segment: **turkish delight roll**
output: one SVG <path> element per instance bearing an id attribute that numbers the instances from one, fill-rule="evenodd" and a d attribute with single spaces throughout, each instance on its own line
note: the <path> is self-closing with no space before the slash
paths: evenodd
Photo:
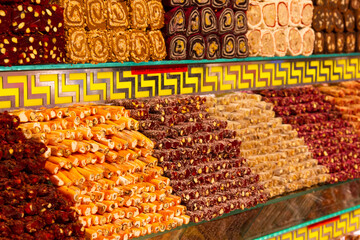
<path id="1" fill-rule="evenodd" d="M 146 1 L 144 0 L 131 0 L 130 3 L 130 25 L 132 29 L 135 29 L 144 30 L 148 27 L 149 23 L 149 9 Z"/>
<path id="2" fill-rule="evenodd" d="M 86 15 L 86 19 L 87 27 L 91 30 L 105 30 L 106 28 L 107 22 L 106 24 L 107 14 L 105 2 L 104 0 L 84 0 L 86 12 L 85 15 Z"/>
<path id="3" fill-rule="evenodd" d="M 137 62 L 141 62 L 148 61 L 150 57 L 150 44 L 148 36 L 145 31 L 136 30 L 132 30 L 130 36 L 130 56 L 132 61 Z"/>
<path id="4" fill-rule="evenodd" d="M 267 57 L 271 57 L 275 55 L 275 41 L 274 36 L 272 31 L 262 29 L 261 32 L 261 56 Z"/>
<path id="5" fill-rule="evenodd" d="M 166 48 L 168 52 L 168 54 L 167 55 L 170 60 L 182 60 L 186 59 L 187 55 L 187 39 L 184 35 L 178 34 L 167 38 L 166 43 Z"/>
<path id="6" fill-rule="evenodd" d="M 213 10 L 209 7 L 205 7 L 201 9 L 200 8 L 201 24 L 201 32 L 203 35 L 207 35 L 211 33 L 217 33 L 219 28 L 218 27 L 217 18 Z"/>
<path id="7" fill-rule="evenodd" d="M 243 58 L 248 56 L 249 54 L 249 49 L 246 37 L 244 36 L 237 36 L 236 39 L 236 57 L 239 58 Z"/>
<path id="8" fill-rule="evenodd" d="M 162 4 L 160 1 L 152 0 L 147 3 L 148 4 L 149 14 L 149 24 L 151 29 L 154 30 L 158 30 L 164 27 L 164 9 Z"/>
<path id="9" fill-rule="evenodd" d="M 288 43 L 286 35 L 285 29 L 279 29 L 274 31 L 275 49 L 275 55 L 278 56 L 285 56 L 287 52 L 288 47 Z"/>
<path id="10" fill-rule="evenodd" d="M 67 38 L 66 45 L 67 58 L 68 58 L 70 62 L 77 63 L 83 63 L 88 62 L 89 58 L 89 51 L 86 31 L 84 29 L 70 28 L 66 34 Z"/>
<path id="11" fill-rule="evenodd" d="M 333 11 L 334 21 L 334 28 L 335 32 L 343 32 L 345 27 L 343 15 L 338 9 L 334 9 Z"/>
<path id="12" fill-rule="evenodd" d="M 216 13 L 216 16 L 218 20 L 218 32 L 220 35 L 233 31 L 234 27 L 234 13 L 232 9 L 230 8 L 224 8 Z"/>
<path id="13" fill-rule="evenodd" d="M 315 34 L 312 28 L 304 28 L 300 30 L 300 32 L 302 39 L 303 42 L 302 55 L 307 56 L 311 55 L 313 53 L 315 40 Z"/>
<path id="14" fill-rule="evenodd" d="M 211 5 L 213 8 L 217 8 L 219 9 L 224 8 L 229 6 L 230 2 L 230 0 L 211 0 Z"/>
<path id="15" fill-rule="evenodd" d="M 261 8 L 263 21 L 262 22 L 262 27 L 265 28 L 275 28 L 277 22 L 277 18 L 276 14 L 277 14 L 276 2 L 274 1 L 270 1 L 268 2 L 264 2 L 260 4 Z"/>
<path id="16" fill-rule="evenodd" d="M 155 61 L 157 61 L 165 59 L 166 55 L 166 47 L 164 38 L 161 31 L 157 30 L 153 31 L 149 31 L 149 37 L 151 49 L 151 59 Z"/>
<path id="17" fill-rule="evenodd" d="M 99 63 L 106 62 L 109 56 L 109 45 L 106 33 L 105 31 L 89 31 L 88 34 L 88 43 L 90 54 L 90 61 L 93 63 Z"/>
<path id="18" fill-rule="evenodd" d="M 86 17 L 85 13 L 85 9 L 83 1 L 79 0 L 67 0 L 69 1 L 64 1 L 64 22 L 65 26 L 69 28 L 72 27 L 85 27 L 86 23 L 85 22 L 85 17 Z"/>
<path id="19" fill-rule="evenodd" d="M 188 6 L 190 4 L 189 0 L 164 0 L 161 2 L 165 5 L 163 6 L 172 7 L 179 7 Z"/>
<path id="20" fill-rule="evenodd" d="M 245 12 L 241 11 L 236 11 L 234 15 L 234 31 L 233 29 L 234 34 L 238 35 L 239 34 L 243 34 L 247 32 L 247 20 Z"/>
<path id="21" fill-rule="evenodd" d="M 338 9 L 342 12 L 347 12 L 345 11 L 349 8 L 349 4 L 350 0 L 339 0 L 338 3 Z"/>
<path id="22" fill-rule="evenodd" d="M 344 16 L 345 28 L 347 32 L 353 32 L 355 29 L 355 16 L 353 11 L 349 9 L 345 12 L 344 11 Z"/>
<path id="23" fill-rule="evenodd" d="M 127 29 L 129 25 L 129 13 L 127 4 L 125 2 L 114 0 L 107 0 L 107 5 L 108 17 L 107 19 L 108 23 L 108 27 L 111 29 Z"/>
<path id="24" fill-rule="evenodd" d="M 280 27 L 284 27 L 288 26 L 289 22 L 289 16 L 288 1 L 280 0 L 277 3 L 277 23 Z"/>
<path id="25" fill-rule="evenodd" d="M 236 49 L 236 45 L 235 47 L 236 41 L 235 36 L 232 34 L 227 34 L 220 37 L 221 47 L 221 57 L 224 58 L 233 58 L 235 57 Z"/>
<path id="26" fill-rule="evenodd" d="M 186 36 L 189 36 L 193 34 L 198 33 L 200 32 L 201 20 L 200 13 L 197 7 L 191 7 L 187 9 L 185 13 L 186 23 Z"/>
<path id="27" fill-rule="evenodd" d="M 206 50 L 205 41 L 203 37 L 199 34 L 195 34 L 195 35 L 190 36 L 188 40 L 188 59 L 190 59 L 199 60 L 204 59 Z"/>
<path id="28" fill-rule="evenodd" d="M 235 10 L 233 11 L 238 10 L 244 10 L 244 11 L 248 10 L 249 0 L 231 0 L 231 7 Z"/>
<path id="29" fill-rule="evenodd" d="M 248 31 L 246 35 L 248 40 L 249 50 L 249 55 L 252 56 L 257 56 L 260 54 L 261 50 L 261 41 L 258 40 L 261 39 L 261 31 L 258 29 L 254 29 L 256 30 L 252 30 Z"/>
<path id="30" fill-rule="evenodd" d="M 194 6 L 203 7 L 210 6 L 211 4 L 211 0 L 190 0 L 190 5 Z"/>
<path id="31" fill-rule="evenodd" d="M 205 58 L 211 60 L 220 58 L 221 55 L 220 54 L 221 48 L 220 41 L 219 37 L 215 34 L 211 34 L 207 36 L 205 40 L 206 44 L 206 51 Z"/>
<path id="32" fill-rule="evenodd" d="M 313 17 L 312 26 L 315 31 L 318 32 L 325 30 L 325 24 L 326 26 L 325 19 L 326 21 L 325 13 L 325 9 L 327 8 L 320 6 L 318 6 L 314 8 L 314 12 Z"/>
<path id="33" fill-rule="evenodd" d="M 306 27 L 311 26 L 312 22 L 313 16 L 314 7 L 312 1 L 304 1 L 303 3 L 302 1 L 301 16 L 301 25 L 302 27 Z"/>
<path id="34" fill-rule="evenodd" d="M 300 1 L 301 0 L 290 0 L 289 3 L 289 12 L 290 18 L 289 25 L 295 27 L 297 27 L 301 25 L 301 17 L 302 5 Z"/>
<path id="35" fill-rule="evenodd" d="M 350 5 L 351 9 L 356 10 L 360 9 L 360 1 L 358 0 L 350 0 Z"/>
<path id="36" fill-rule="evenodd" d="M 324 40 L 325 44 L 325 48 L 324 48 L 326 53 L 334 53 L 336 49 L 336 41 L 335 34 L 333 33 L 325 33 Z"/>
<path id="37" fill-rule="evenodd" d="M 345 34 L 343 33 L 336 33 L 336 47 L 335 49 L 337 53 L 341 53 L 344 52 L 345 48 Z"/>
<path id="38" fill-rule="evenodd" d="M 292 56 L 296 56 L 301 54 L 302 53 L 303 41 L 302 37 L 298 29 L 296 28 L 288 28 L 287 30 L 286 28 L 286 33 L 288 40 L 288 54 Z"/>
<path id="39" fill-rule="evenodd" d="M 334 17 L 333 12 L 330 8 L 324 8 L 325 14 L 325 31 L 329 33 L 333 31 L 335 27 L 335 21 Z"/>
<path id="40" fill-rule="evenodd" d="M 186 28 L 185 29 L 186 22 L 185 17 L 185 13 L 183 9 L 179 7 L 175 7 L 177 8 L 174 8 L 165 14 L 165 30 L 167 35 L 172 35 L 176 33 L 181 33 L 185 32 Z"/>
<path id="41" fill-rule="evenodd" d="M 124 62 L 129 61 L 130 53 L 130 35 L 128 31 L 120 30 L 110 30 L 108 34 L 109 46 L 109 60 L 119 62 Z"/>
<path id="42" fill-rule="evenodd" d="M 347 34 L 346 32 L 345 39 L 345 51 L 346 53 L 350 53 L 355 51 L 356 43 L 356 34 L 352 32 L 348 32 Z"/>
<path id="43" fill-rule="evenodd" d="M 249 29 L 253 29 L 260 28 L 260 27 L 262 23 L 262 10 L 260 4 L 256 2 L 252 2 L 249 4 L 248 11 L 246 12 L 248 27 Z"/>
<path id="44" fill-rule="evenodd" d="M 12 7 L 11 30 L 13 33 L 18 34 L 25 34 L 34 33 L 38 31 L 41 26 L 41 15 L 42 7 L 38 5 L 33 5 L 17 4 Z"/>

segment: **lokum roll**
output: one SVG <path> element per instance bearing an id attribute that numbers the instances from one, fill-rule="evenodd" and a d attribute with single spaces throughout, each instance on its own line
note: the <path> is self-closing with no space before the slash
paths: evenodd
<path id="1" fill-rule="evenodd" d="M 16 34 L 27 34 L 36 32 L 40 29 L 41 25 L 41 13 L 42 9 L 41 6 L 37 5 L 31 5 L 19 4 L 13 6 L 12 10 L 11 27 L 11 31 Z"/>
<path id="2" fill-rule="evenodd" d="M 351 32 L 347 32 L 349 33 L 346 33 L 345 38 L 345 51 L 346 53 L 350 53 L 355 51 L 356 43 L 356 34 Z"/>
<path id="3" fill-rule="evenodd" d="M 130 3 L 130 25 L 132 29 L 134 29 L 145 30 L 148 26 L 150 21 L 149 18 L 149 9 L 146 1 L 144 0 L 131 0 Z"/>
<path id="4" fill-rule="evenodd" d="M 302 5 L 300 1 L 298 0 L 290 0 L 289 3 L 289 12 L 290 18 L 289 25 L 295 27 L 296 27 L 300 26 L 301 22 L 301 17 Z"/>
<path id="5" fill-rule="evenodd" d="M 333 33 L 325 33 L 324 39 L 325 41 L 325 48 L 324 48 L 326 53 L 333 53 L 335 52 L 336 44 L 335 34 Z"/>
<path id="6" fill-rule="evenodd" d="M 343 33 L 336 33 L 336 51 L 337 53 L 341 53 L 344 52 L 345 48 L 345 34 Z"/>
<path id="7" fill-rule="evenodd" d="M 250 29 L 255 29 L 260 27 L 262 23 L 262 10 L 260 4 L 256 2 L 252 2 L 249 4 L 248 11 L 246 12 L 248 27 Z"/>
<path id="8" fill-rule="evenodd" d="M 305 1 L 302 3 L 301 14 L 301 26 L 305 27 L 310 26 L 312 22 L 313 16 L 314 7 L 312 1 Z"/>
<path id="9" fill-rule="evenodd" d="M 9 31 L 9 27 L 11 23 L 11 9 L 9 7 L 0 5 L 0 32 L 3 34 L 8 32 Z"/>
<path id="10" fill-rule="evenodd" d="M 355 16 L 353 11 L 349 9 L 345 12 L 344 11 L 344 16 L 345 28 L 347 32 L 353 32 L 355 29 Z"/>
<path id="11" fill-rule="evenodd" d="M 246 37 L 244 36 L 237 36 L 236 39 L 236 57 L 239 58 L 247 57 L 249 54 L 249 49 Z"/>
<path id="12" fill-rule="evenodd" d="M 185 32 L 186 28 L 185 27 L 186 23 L 184 10 L 182 8 L 178 7 L 176 8 L 174 8 L 165 14 L 165 30 L 167 35 L 172 35 L 176 33 L 181 33 Z"/>
<path id="13" fill-rule="evenodd" d="M 339 0 L 338 3 L 338 9 L 342 12 L 347 12 L 345 11 L 349 8 L 349 4 L 350 0 Z"/>
<path id="14" fill-rule="evenodd" d="M 164 9 L 160 1 L 152 0 L 148 2 L 149 16 L 149 20 L 150 20 L 149 24 L 151 29 L 154 30 L 158 30 L 164 27 Z"/>
<path id="15" fill-rule="evenodd" d="M 227 34 L 220 37 L 221 45 L 221 57 L 224 58 L 233 58 L 235 57 L 236 49 L 236 45 L 235 47 L 236 41 L 235 36 L 232 34 Z"/>
<path id="16" fill-rule="evenodd" d="M 150 44 L 149 39 L 145 31 L 133 30 L 130 35 L 130 54 L 131 60 L 135 62 L 139 62 L 148 61 L 150 57 Z"/>
<path id="17" fill-rule="evenodd" d="M 252 56 L 257 56 L 260 54 L 261 50 L 261 41 L 258 40 L 261 39 L 261 31 L 257 29 L 254 30 L 252 30 L 248 31 L 246 35 L 248 40 L 249 50 L 249 55 Z"/>
<path id="18" fill-rule="evenodd" d="M 166 43 L 166 48 L 168 52 L 168 54 L 167 55 L 170 60 L 182 60 L 186 59 L 187 55 L 187 39 L 185 36 L 178 34 L 167 38 Z"/>
<path id="19" fill-rule="evenodd" d="M 358 10 L 360 7 L 360 1 L 358 0 L 350 0 L 350 5 L 351 9 L 356 10 Z"/>
<path id="20" fill-rule="evenodd" d="M 288 40 L 289 44 L 288 45 L 288 54 L 292 56 L 296 56 L 301 54 L 302 53 L 303 41 L 302 37 L 298 29 L 296 28 L 288 28 L 287 30 L 286 28 L 286 33 Z"/>
<path id="21" fill-rule="evenodd" d="M 218 32 L 220 35 L 233 31 L 234 27 L 234 13 L 232 9 L 230 8 L 224 8 L 216 13 L 216 16 L 218 20 Z"/>
<path id="22" fill-rule="evenodd" d="M 190 0 L 192 6 L 204 7 L 212 5 L 211 4 L 211 0 Z"/>
<path id="23" fill-rule="evenodd" d="M 308 28 L 304 28 L 300 30 L 300 32 L 302 39 L 303 42 L 302 55 L 308 56 L 312 54 L 314 49 L 315 38 L 315 34 L 313 30 L 314 29 Z"/>
<path id="24" fill-rule="evenodd" d="M 211 34 L 207 36 L 205 40 L 206 44 L 206 51 L 205 58 L 211 60 L 220 58 L 221 55 L 220 54 L 221 48 L 220 41 L 219 37 L 215 34 Z"/>
<path id="25" fill-rule="evenodd" d="M 166 47 L 164 38 L 161 31 L 158 30 L 154 31 L 149 31 L 149 37 L 151 49 L 150 55 L 151 53 L 151 59 L 155 61 L 157 61 L 165 59 L 166 55 Z"/>
<path id="26" fill-rule="evenodd" d="M 206 50 L 205 41 L 203 37 L 199 34 L 195 34 L 195 35 L 189 37 L 188 42 L 188 59 L 192 59 L 197 60 L 204 59 Z"/>
<path id="27" fill-rule="evenodd" d="M 88 45 L 90 52 L 90 58 L 89 60 L 94 63 L 97 63 L 106 62 L 109 56 L 109 45 L 106 33 L 105 31 L 90 31 L 89 30 L 87 40 L 88 38 Z"/>
<path id="28" fill-rule="evenodd" d="M 42 22 L 41 26 L 39 30 L 47 34 L 63 36 L 64 34 L 64 24 L 63 9 L 61 8 L 57 5 L 49 5 L 42 8 L 41 24 Z"/>
<path id="29" fill-rule="evenodd" d="M 234 28 L 233 33 L 237 35 L 239 34 L 243 34 L 247 32 L 247 20 L 245 12 L 241 11 L 236 11 L 234 15 Z"/>
<path id="30" fill-rule="evenodd" d="M 124 62 L 129 61 L 130 53 L 130 35 L 128 31 L 120 30 L 110 30 L 108 34 L 109 46 L 109 60 L 120 62 Z"/>
<path id="31" fill-rule="evenodd" d="M 127 4 L 125 2 L 114 0 L 107 0 L 107 4 L 108 18 L 107 17 L 108 23 L 108 27 L 112 29 L 119 28 L 123 29 L 127 29 L 129 25 L 129 13 Z"/>
<path id="32" fill-rule="evenodd" d="M 334 28 L 335 32 L 343 32 L 345 27 L 343 15 L 338 9 L 334 9 L 333 12 L 334 22 L 335 24 Z"/>
<path id="33" fill-rule="evenodd" d="M 272 31 L 268 30 L 263 30 L 262 28 L 261 33 L 261 56 L 267 57 L 271 57 L 275 55 L 275 40 Z"/>
<path id="34" fill-rule="evenodd" d="M 318 6 L 314 8 L 314 11 L 312 25 L 313 29 L 317 32 L 323 31 L 325 28 L 326 23 L 325 22 L 326 18 L 325 13 L 326 8 L 324 7 L 320 7 Z"/>
<path id="35" fill-rule="evenodd" d="M 219 8 L 219 9 L 228 7 L 230 2 L 230 0 L 211 0 L 211 6 L 214 8 Z"/>
<path id="36" fill-rule="evenodd" d="M 85 9 L 83 1 L 79 0 L 67 0 L 69 1 L 64 1 L 64 23 L 66 27 L 84 27 L 85 25 L 85 18 L 86 16 L 84 11 Z"/>
<path id="37" fill-rule="evenodd" d="M 277 22 L 280 27 L 284 27 L 288 26 L 289 22 L 289 15 L 288 2 L 283 0 L 281 0 L 277 2 Z"/>
<path id="38" fill-rule="evenodd" d="M 325 14 L 325 31 L 329 33 L 333 31 L 335 27 L 335 21 L 334 17 L 333 12 L 330 8 L 324 8 Z"/>
<path id="39" fill-rule="evenodd" d="M 200 10 L 201 22 L 201 32 L 204 36 L 205 35 L 212 33 L 217 33 L 219 28 L 218 27 L 217 18 L 213 10 L 209 7 L 205 7 Z"/>
<path id="40" fill-rule="evenodd" d="M 275 27 L 277 22 L 277 18 L 276 14 L 277 14 L 276 2 L 274 1 L 270 1 L 268 2 L 264 2 L 260 4 L 261 8 L 263 21 L 262 20 L 263 27 L 268 28 L 273 28 Z"/>
<path id="41" fill-rule="evenodd" d="M 288 47 L 288 43 L 285 31 L 285 29 L 277 29 L 279 30 L 275 30 L 274 34 L 275 46 L 275 55 L 278 56 L 285 56 L 287 52 Z"/>
<path id="42" fill-rule="evenodd" d="M 190 4 L 189 1 L 190 0 L 165 0 L 161 2 L 165 5 L 164 6 L 172 7 L 176 7 L 180 6 L 181 7 L 186 6 Z"/>
<path id="43" fill-rule="evenodd" d="M 231 0 L 231 5 L 234 10 L 244 10 L 244 11 L 248 10 L 249 0 Z"/>
<path id="44" fill-rule="evenodd" d="M 85 12 L 87 27 L 91 30 L 105 30 L 106 28 L 106 24 L 107 14 L 105 2 L 104 0 L 86 0 L 84 1 L 85 5 L 86 13 Z"/>
<path id="45" fill-rule="evenodd" d="M 198 33 L 200 32 L 201 20 L 200 13 L 197 7 L 191 7 L 187 9 L 185 13 L 186 21 L 186 36 L 189 36 L 193 34 Z"/>
<path id="46" fill-rule="evenodd" d="M 87 35 L 85 30 L 83 29 L 78 29 L 74 28 L 76 29 L 70 29 L 67 33 L 67 39 L 66 48 L 67 56 L 70 61 L 74 63 L 84 63 L 88 61 L 89 59 L 89 50 L 87 42 Z"/>

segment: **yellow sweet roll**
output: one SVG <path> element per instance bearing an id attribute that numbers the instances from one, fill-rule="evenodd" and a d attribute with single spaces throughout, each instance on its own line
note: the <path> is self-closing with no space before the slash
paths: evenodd
<path id="1" fill-rule="evenodd" d="M 181 205 L 181 198 L 173 195 L 169 179 L 163 176 L 163 169 L 157 165 L 158 160 L 152 156 L 154 144 L 151 140 L 137 131 L 140 123 L 129 117 L 129 111 L 120 106 L 77 105 L 72 107 L 44 109 L 38 111 L 26 110 L 18 110 L 10 114 L 19 116 L 21 123 L 20 127 L 25 134 L 26 138 L 45 143 L 48 148 L 44 155 L 47 160 L 44 168 L 51 174 L 50 180 L 66 198 L 72 201 L 74 209 L 79 213 L 81 222 L 86 229 L 86 239 L 126 239 L 168 230 L 189 222 L 190 217 L 186 215 L 186 207 Z"/>

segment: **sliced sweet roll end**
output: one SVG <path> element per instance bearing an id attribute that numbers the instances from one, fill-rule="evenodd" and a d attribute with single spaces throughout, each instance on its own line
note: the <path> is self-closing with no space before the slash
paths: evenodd
<path id="1" fill-rule="evenodd" d="M 178 34 L 176 35 L 174 35 L 168 38 L 166 42 L 168 54 L 167 55 L 170 60 L 182 60 L 186 59 L 187 55 L 187 39 L 184 35 Z"/>
<path id="2" fill-rule="evenodd" d="M 149 36 L 151 51 L 151 59 L 155 61 L 159 61 L 165 59 L 167 54 L 166 49 L 165 41 L 161 31 L 157 30 L 155 31 L 151 31 L 149 32 Z"/>
<path id="3" fill-rule="evenodd" d="M 223 34 L 230 32 L 234 30 L 234 21 L 235 23 L 234 13 L 232 9 L 230 8 L 224 8 L 216 13 L 216 16 L 218 20 L 218 32 L 220 35 Z"/>
<path id="4" fill-rule="evenodd" d="M 239 58 L 243 58 L 248 56 L 249 54 L 249 48 L 247 40 L 245 36 L 237 36 L 236 39 L 236 57 Z"/>
<path id="5" fill-rule="evenodd" d="M 208 35 L 205 40 L 206 42 L 206 53 L 205 58 L 210 60 L 217 59 L 221 57 L 220 51 L 221 51 L 220 39 L 219 38 L 216 34 L 210 34 L 212 35 Z"/>
<path id="6" fill-rule="evenodd" d="M 234 34 L 245 34 L 247 31 L 247 20 L 245 12 L 241 11 L 236 11 L 234 15 Z"/>
<path id="7" fill-rule="evenodd" d="M 132 30 L 130 34 L 130 54 L 131 60 L 137 63 L 140 62 L 145 62 L 149 61 L 150 57 L 150 44 L 148 36 L 145 31 L 136 30 Z"/>
<path id="8" fill-rule="evenodd" d="M 109 43 L 110 49 L 110 60 L 118 62 L 124 62 L 129 61 L 130 53 L 130 35 L 128 31 L 120 30 L 110 30 L 108 34 Z"/>
<path id="9" fill-rule="evenodd" d="M 74 63 L 83 63 L 88 62 L 90 53 L 89 54 L 89 50 L 87 40 L 87 34 L 85 30 L 83 29 L 74 28 L 69 30 L 67 33 L 67 44 L 66 42 L 67 57 L 68 61 Z"/>
<path id="10" fill-rule="evenodd" d="M 203 37 L 199 34 L 194 34 L 196 35 L 191 36 L 188 41 L 188 57 L 189 59 L 198 60 L 204 59 L 206 50 L 205 41 Z"/>
<path id="11" fill-rule="evenodd" d="M 236 40 L 234 35 L 232 34 L 228 34 L 221 36 L 221 57 L 224 58 L 233 58 L 235 57 L 236 49 Z"/>
<path id="12" fill-rule="evenodd" d="M 216 14 L 214 12 L 210 7 L 205 7 L 200 10 L 201 20 L 201 32 L 203 35 L 207 35 L 211 33 L 217 33 L 218 31 L 218 26 Z"/>
<path id="13" fill-rule="evenodd" d="M 185 13 L 186 21 L 187 19 L 186 26 L 186 36 L 189 36 L 193 34 L 198 33 L 200 32 L 201 20 L 200 14 L 199 10 L 195 7 L 191 7 L 190 9 L 189 7 Z"/>

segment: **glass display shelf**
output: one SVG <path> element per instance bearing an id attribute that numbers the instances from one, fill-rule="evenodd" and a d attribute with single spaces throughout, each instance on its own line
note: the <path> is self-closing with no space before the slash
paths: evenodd
<path id="1" fill-rule="evenodd" d="M 136 238 L 136 240 L 143 240 L 147 239 L 156 240 L 193 240 L 202 239 L 206 240 L 247 239 L 253 239 L 257 238 L 262 240 L 274 238 L 282 234 L 303 229 L 317 223 L 340 216 L 342 214 L 351 214 L 355 210 L 360 209 L 360 179 L 329 185 L 324 185 L 308 189 L 272 199 L 263 204 L 260 204 L 250 209 L 240 210 L 236 210 L 207 222 L 205 221 L 184 225 L 172 230 Z M 360 219 L 360 212 L 356 219 Z M 346 227 L 344 233 L 348 230 Z"/>

